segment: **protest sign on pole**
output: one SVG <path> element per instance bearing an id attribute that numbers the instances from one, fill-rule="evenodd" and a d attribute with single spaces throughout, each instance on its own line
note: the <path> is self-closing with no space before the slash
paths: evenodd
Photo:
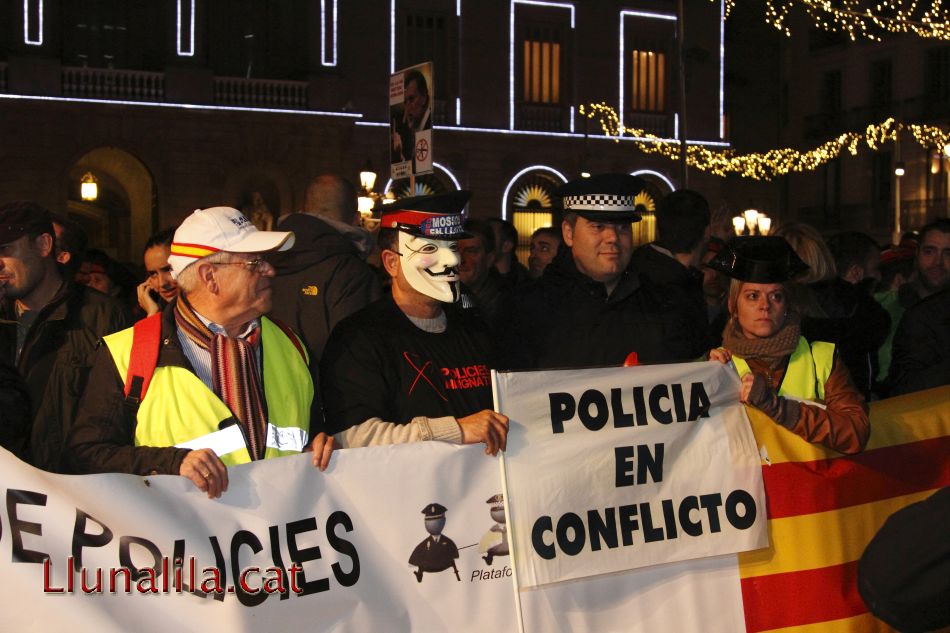
<path id="1" fill-rule="evenodd" d="M 434 91 L 432 61 L 400 70 L 390 76 L 389 94 L 390 114 L 390 139 L 391 177 L 394 181 L 406 178 L 414 179 L 416 175 L 432 173 L 433 169 L 432 134 L 432 110 Z M 416 194 L 410 186 L 411 196 Z"/>
<path id="2" fill-rule="evenodd" d="M 511 419 L 505 462 L 509 514 L 519 585 L 526 587 L 759 548 L 767 545 L 765 499 L 758 453 L 743 407 L 738 403 L 739 383 L 735 373 L 719 363 L 697 363 L 675 365 L 535 372 L 508 372 L 495 374 L 498 407 Z"/>

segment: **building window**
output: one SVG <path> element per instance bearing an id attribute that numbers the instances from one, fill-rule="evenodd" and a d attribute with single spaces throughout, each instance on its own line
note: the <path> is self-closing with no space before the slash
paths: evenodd
<path id="1" fill-rule="evenodd" d="M 68 65 L 103 68 L 128 68 L 127 49 L 127 36 L 128 8 L 124 3 L 113 0 L 105 0 L 95 3 L 88 3 L 74 0 L 63 3 L 63 62 Z"/>
<path id="2" fill-rule="evenodd" d="M 674 52 L 676 28 L 676 15 L 669 13 L 644 13 L 632 11 L 620 11 L 620 32 L 621 40 L 619 64 L 620 79 L 619 92 L 622 122 L 626 127 L 662 137 L 672 137 L 675 132 L 674 102 L 671 91 L 677 80 Z M 723 127 L 725 121 L 719 120 L 719 128 Z"/>
<path id="3" fill-rule="evenodd" d="M 23 40 L 25 44 L 36 46 L 42 46 L 44 40 L 43 13 L 43 0 L 25 0 L 23 4 Z"/>
<path id="4" fill-rule="evenodd" d="M 458 54 L 457 21 L 454 15 L 445 12 L 423 11 L 407 11 L 402 14 L 400 23 L 402 27 L 397 39 L 399 46 L 397 57 L 397 68 L 405 68 L 430 61 L 433 63 L 434 102 L 433 107 L 433 123 L 442 125 L 454 122 L 455 99 L 458 95 Z"/>
<path id="5" fill-rule="evenodd" d="M 836 158 L 826 163 L 823 169 L 823 193 L 822 197 L 824 216 L 824 226 L 828 228 L 836 228 L 840 226 L 841 175 L 841 169 L 840 158 Z"/>
<path id="6" fill-rule="evenodd" d="M 549 173 L 539 171 L 526 174 L 512 187 L 509 201 L 512 212 L 510 218 L 518 233 L 518 243 L 516 247 L 516 255 L 523 265 L 527 265 L 531 236 L 538 228 L 555 226 L 555 211 L 553 207 L 554 191 L 561 183 L 558 178 Z"/>
<path id="7" fill-rule="evenodd" d="M 662 112 L 666 110 L 666 55 L 662 52 L 650 50 L 633 50 L 631 54 L 631 106 L 633 110 L 645 112 Z"/>
<path id="8" fill-rule="evenodd" d="M 948 197 L 950 197 L 950 179 L 948 179 L 948 168 L 950 168 L 950 157 L 941 148 L 928 150 L 928 165 L 926 181 L 928 206 L 937 213 L 936 217 L 946 217 L 948 210 Z"/>
<path id="9" fill-rule="evenodd" d="M 517 129 L 558 132 L 572 130 L 570 106 L 574 98 L 571 75 L 572 46 L 574 13 L 572 5 L 537 2 L 513 2 L 514 18 L 511 46 L 511 70 L 514 83 L 510 86 L 513 110 L 512 127 Z"/>
<path id="10" fill-rule="evenodd" d="M 548 29 L 532 29 L 523 41 L 524 80 L 523 85 L 523 102 L 530 103 L 559 104 L 561 100 L 561 43 L 555 39 L 540 39 L 546 36 L 557 36 Z"/>
<path id="11" fill-rule="evenodd" d="M 835 71 L 825 72 L 822 77 L 821 93 L 820 112 L 824 114 L 837 114 L 841 112 L 842 108 L 842 80 L 840 71 L 836 70 Z"/>
<path id="12" fill-rule="evenodd" d="M 926 83 L 926 97 L 930 100 L 950 101 L 950 46 L 932 49 L 927 51 L 925 70 L 924 75 Z"/>
<path id="13" fill-rule="evenodd" d="M 890 59 L 883 59 L 872 62 L 870 66 L 870 72 L 869 85 L 870 89 L 869 100 L 869 105 L 873 108 L 877 108 L 886 107 L 890 105 L 892 98 L 892 63 Z"/>
<path id="14" fill-rule="evenodd" d="M 894 178 L 892 164 L 892 157 L 890 152 L 880 152 L 872 155 L 871 184 L 871 197 L 872 213 L 875 223 L 885 224 L 889 221 L 892 201 L 892 182 Z"/>
<path id="15" fill-rule="evenodd" d="M 559 227 L 561 219 L 560 211 L 554 204 L 557 198 L 554 194 L 555 189 L 564 183 L 565 179 L 562 174 L 550 168 L 540 166 L 524 169 L 510 181 L 506 189 L 503 210 L 504 217 L 513 223 L 518 233 L 518 243 L 516 247 L 516 255 L 521 263 L 527 265 L 531 237 L 535 230 L 544 227 Z"/>

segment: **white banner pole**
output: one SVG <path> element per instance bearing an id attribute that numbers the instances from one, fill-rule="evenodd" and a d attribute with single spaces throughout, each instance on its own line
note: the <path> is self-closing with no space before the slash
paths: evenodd
<path id="1" fill-rule="evenodd" d="M 499 463 L 502 486 L 504 508 L 506 519 L 506 535 L 509 545 L 512 574 L 512 579 L 515 601 L 516 618 L 519 633 L 525 633 L 518 577 L 518 570 L 515 561 L 515 552 L 512 546 L 514 542 L 510 518 L 509 496 L 505 452 L 501 453 Z M 491 376 L 493 399 L 493 407 L 496 412 L 500 412 L 499 393 L 497 386 L 497 370 L 491 369 Z"/>

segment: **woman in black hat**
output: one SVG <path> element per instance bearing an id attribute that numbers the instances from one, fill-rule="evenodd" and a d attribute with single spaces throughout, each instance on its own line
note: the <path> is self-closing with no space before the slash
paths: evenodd
<path id="1" fill-rule="evenodd" d="M 810 342 L 800 335 L 800 316 L 791 301 L 785 283 L 806 270 L 806 266 L 782 237 L 769 236 L 739 238 L 706 265 L 732 277 L 728 298 L 729 320 L 723 333 L 723 346 L 710 351 L 710 360 L 733 362 L 741 378 L 740 400 L 764 412 L 779 424 L 807 440 L 843 453 L 857 453 L 864 448 L 870 432 L 867 407 L 862 395 L 855 387 L 845 366 L 838 358 L 833 344 L 819 341 Z"/>

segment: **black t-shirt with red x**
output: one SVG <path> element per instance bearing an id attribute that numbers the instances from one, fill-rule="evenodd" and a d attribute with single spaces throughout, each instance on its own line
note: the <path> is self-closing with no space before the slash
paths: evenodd
<path id="1" fill-rule="evenodd" d="M 344 320 L 335 327 L 321 359 L 321 388 L 328 434 L 336 433 L 361 423 L 372 417 L 403 424 L 418 416 L 435 417 L 448 416 L 463 417 L 492 406 L 490 371 L 490 340 L 487 328 L 475 312 L 446 305 L 447 327 L 443 333 L 429 333 L 414 325 L 388 295 Z"/>

